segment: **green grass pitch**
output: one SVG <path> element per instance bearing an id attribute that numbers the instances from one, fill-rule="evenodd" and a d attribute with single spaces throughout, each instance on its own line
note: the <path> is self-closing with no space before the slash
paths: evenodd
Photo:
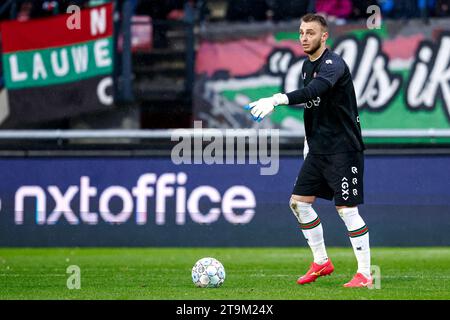
<path id="1" fill-rule="evenodd" d="M 315 283 L 303 286 L 296 285 L 296 279 L 307 270 L 311 259 L 310 249 L 304 248 L 104 248 L 0 249 L 0 299 L 146 299 L 173 300 L 224 299 L 228 300 L 243 299 L 277 300 L 299 299 L 450 299 L 450 247 L 423 248 L 372 248 L 372 263 L 381 269 L 381 289 L 360 288 L 356 289 L 343 288 L 342 284 L 351 278 L 356 269 L 356 262 L 351 248 L 329 248 L 328 252 L 335 266 L 335 271 L 331 276 L 319 278 Z M 196 288 L 191 281 L 191 269 L 196 260 L 209 255 L 220 260 L 226 269 L 226 280 L 221 288 Z M 81 288 L 69 290 L 66 284 L 70 274 L 66 273 L 69 265 L 77 265 L 81 271 Z"/>

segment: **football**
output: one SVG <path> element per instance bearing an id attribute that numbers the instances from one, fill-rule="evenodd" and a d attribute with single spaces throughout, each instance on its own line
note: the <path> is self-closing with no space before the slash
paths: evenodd
<path id="1" fill-rule="evenodd" d="M 196 262 L 192 269 L 192 280 L 194 284 L 198 287 L 205 288 L 216 288 L 222 285 L 225 279 L 225 270 L 222 264 L 217 259 L 210 257 L 206 257 L 201 259 Z"/>

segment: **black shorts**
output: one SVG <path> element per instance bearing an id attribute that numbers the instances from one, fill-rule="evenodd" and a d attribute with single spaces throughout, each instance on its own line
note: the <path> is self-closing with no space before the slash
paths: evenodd
<path id="1" fill-rule="evenodd" d="M 328 155 L 318 155 L 308 154 L 301 169 L 294 186 L 293 195 L 314 196 L 325 199 L 330 200 L 334 199 L 336 206 L 355 206 L 364 202 L 363 187 L 364 156 L 363 152 L 347 152 Z"/>

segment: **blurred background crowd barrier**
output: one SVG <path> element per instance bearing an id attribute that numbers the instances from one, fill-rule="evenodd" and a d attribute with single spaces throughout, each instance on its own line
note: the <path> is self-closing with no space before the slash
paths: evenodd
<path id="1" fill-rule="evenodd" d="M 101 1 L 41 1 L 7 0 L 0 7 L 2 54 L 2 71 L 0 103 L 0 126 L 4 129 L 162 129 L 192 126 L 194 119 L 205 120 L 207 127 L 248 127 L 252 125 L 240 110 L 241 105 L 251 100 L 278 91 L 292 90 L 302 85 L 298 74 L 305 56 L 298 42 L 299 18 L 308 11 L 318 12 L 327 16 L 331 26 L 329 46 L 344 56 L 353 73 L 364 129 L 445 129 L 449 127 L 450 99 L 446 82 L 448 32 L 450 28 L 449 1 L 353 1 L 349 0 L 323 1 L 232 0 L 190 1 L 147 1 L 143 0 Z M 263 125 L 285 129 L 302 130 L 301 108 L 284 108 Z M 71 15 L 66 13 L 72 4 L 82 8 L 81 30 L 67 28 L 65 22 Z M 377 28 L 368 28 L 367 21 L 370 14 L 365 11 L 369 5 L 378 5 L 381 11 L 381 25 Z M 94 18 L 106 19 L 107 28 L 100 34 L 90 34 L 92 10 Z M 423 82 L 434 81 L 430 88 L 424 88 Z M 415 75 L 418 86 L 410 85 Z"/>

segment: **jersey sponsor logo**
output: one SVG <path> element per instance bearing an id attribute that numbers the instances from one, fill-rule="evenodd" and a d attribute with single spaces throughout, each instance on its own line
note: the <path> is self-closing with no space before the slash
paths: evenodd
<path id="1" fill-rule="evenodd" d="M 314 106 L 319 106 L 321 100 L 320 97 L 317 97 L 317 99 L 314 99 L 309 101 L 305 103 L 305 107 L 308 108 L 312 108 Z"/>
<path id="2" fill-rule="evenodd" d="M 332 60 L 330 59 L 329 59 L 324 62 L 327 64 L 332 64 Z"/>

